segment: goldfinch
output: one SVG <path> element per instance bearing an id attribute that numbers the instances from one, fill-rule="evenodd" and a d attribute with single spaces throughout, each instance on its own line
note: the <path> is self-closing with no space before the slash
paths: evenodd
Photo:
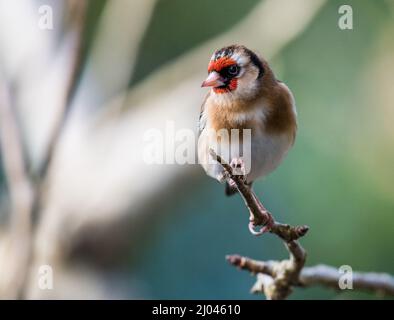
<path id="1" fill-rule="evenodd" d="M 222 182 L 227 180 L 221 165 L 211 159 L 209 152 L 210 148 L 214 149 L 220 156 L 234 167 L 241 168 L 246 182 L 249 186 L 258 178 L 266 176 L 278 166 L 294 143 L 297 129 L 297 116 L 294 97 L 289 88 L 282 82 L 277 80 L 267 61 L 242 45 L 231 45 L 215 51 L 210 60 L 208 67 L 208 76 L 201 86 L 211 88 L 206 96 L 201 108 L 199 123 L 198 157 L 200 163 L 208 175 Z M 223 132 L 229 132 L 227 144 L 229 150 L 223 151 Z M 227 182 L 226 187 L 226 194 L 232 194 L 237 190 Z M 241 137 L 235 140 L 229 131 L 237 129 Z M 245 129 L 249 129 L 248 139 L 242 138 Z M 243 152 L 245 143 L 249 144 L 250 152 Z"/>

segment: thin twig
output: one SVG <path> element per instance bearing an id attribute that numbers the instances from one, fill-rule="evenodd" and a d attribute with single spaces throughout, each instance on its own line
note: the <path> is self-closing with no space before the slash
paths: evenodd
<path id="1" fill-rule="evenodd" d="M 291 258 L 277 263 L 263 263 L 258 265 L 264 269 L 267 268 L 271 271 L 264 273 L 262 289 L 268 299 L 285 299 L 291 293 L 293 285 L 298 282 L 300 273 L 306 261 L 306 253 L 297 240 L 306 234 L 309 228 L 306 226 L 297 226 L 295 227 L 275 221 L 272 215 L 263 205 L 250 187 L 245 184 L 243 176 L 233 174 L 232 167 L 213 150 L 209 149 L 210 154 L 216 161 L 220 163 L 227 174 L 229 180 L 233 181 L 253 217 L 251 223 L 255 226 L 263 226 L 263 230 L 268 231 L 276 235 L 283 240 Z M 248 260 L 243 259 L 238 256 L 229 256 L 227 259 L 234 265 L 240 264 L 241 267 L 248 267 Z"/>
<path id="2" fill-rule="evenodd" d="M 75 1 L 76 0 L 69 2 L 69 11 L 71 16 L 70 23 L 70 34 L 74 37 L 72 55 L 65 92 L 63 97 L 59 97 L 62 101 L 61 105 L 54 118 L 52 131 L 49 135 L 48 143 L 46 148 L 43 153 L 43 159 L 41 164 L 38 169 L 36 181 L 36 196 L 34 200 L 32 211 L 32 222 L 33 234 L 38 224 L 43 199 L 42 199 L 45 192 L 45 185 L 47 174 L 54 156 L 55 150 L 65 125 L 70 108 L 72 98 L 81 68 L 83 52 L 83 40 L 86 16 L 89 0 Z"/>
<path id="3" fill-rule="evenodd" d="M 69 2 L 69 10 L 72 17 L 70 24 L 71 29 L 69 32 L 75 37 L 74 42 L 74 46 L 72 50 L 73 54 L 71 62 L 65 94 L 61 107 L 58 111 L 54 121 L 54 125 L 49 140 L 46 151 L 44 153 L 44 157 L 38 171 L 38 175 L 41 180 L 45 176 L 47 171 L 50 166 L 54 154 L 54 150 L 61 135 L 61 133 L 65 125 L 70 108 L 73 95 L 80 71 L 83 58 L 83 40 L 88 0 L 74 1 Z"/>
<path id="4" fill-rule="evenodd" d="M 321 286 L 339 290 L 340 277 L 344 275 L 336 268 L 326 265 L 317 265 L 315 266 L 303 268 L 298 278 L 292 285 L 304 288 L 314 286 Z M 386 273 L 364 272 L 352 272 L 352 289 L 355 290 L 365 291 L 375 293 L 386 296 L 394 296 L 394 277 Z M 282 262 L 276 261 L 272 261 L 264 262 L 237 255 L 231 255 L 226 257 L 230 264 L 239 268 L 250 272 L 259 275 L 263 274 L 275 278 L 277 266 Z M 259 277 L 253 289 L 254 292 L 263 292 L 262 286 L 265 278 L 260 276 Z"/>
<path id="5" fill-rule="evenodd" d="M 16 298 L 23 286 L 23 275 L 27 273 L 28 267 L 27 263 L 29 254 L 31 234 L 31 220 L 32 206 L 35 193 L 31 181 L 27 172 L 26 160 L 23 145 L 15 111 L 12 106 L 11 95 L 10 88 L 6 82 L 0 79 L 0 147 L 9 193 L 11 207 L 9 237 L 8 248 L 10 257 L 2 266 L 2 271 L 9 275 L 2 278 L 0 285 L 0 297 Z"/>
<path id="6" fill-rule="evenodd" d="M 391 275 L 386 273 L 364 272 L 352 272 L 352 289 L 376 293 L 376 294 L 384 296 L 394 296 L 394 277 Z M 300 285 L 305 287 L 309 286 L 318 285 L 339 289 L 338 285 L 340 278 L 343 274 L 339 272 L 339 270 L 331 266 L 323 265 L 318 265 L 312 267 L 304 268 L 300 276 Z"/>
<path id="7" fill-rule="evenodd" d="M 232 167 L 213 150 L 209 150 L 211 156 L 218 162 L 219 162 L 227 173 L 229 177 L 235 184 L 246 205 L 252 214 L 254 218 L 252 222 L 254 226 L 267 226 L 267 231 L 275 234 L 285 241 L 288 242 L 296 240 L 305 235 L 308 231 L 308 226 L 296 226 L 294 227 L 287 224 L 283 224 L 278 222 L 273 219 L 272 215 L 263 205 L 250 187 L 246 185 L 241 175 L 234 175 Z"/>
<path id="8" fill-rule="evenodd" d="M 8 188 L 10 196 L 12 209 L 11 222 L 12 227 L 17 228 L 20 224 L 26 226 L 29 222 L 30 216 L 29 212 L 33 196 L 33 189 L 27 172 L 26 161 L 21 135 L 18 125 L 15 112 L 11 105 L 11 96 L 8 84 L 0 80 L 0 146 Z"/>
<path id="9" fill-rule="evenodd" d="M 81 1 L 73 1 L 69 3 L 72 14 L 72 20 L 70 23 L 70 32 L 74 37 L 73 48 L 69 75 L 68 73 L 67 85 L 65 91 L 65 95 L 61 97 L 62 101 L 61 107 L 58 111 L 55 117 L 53 129 L 49 136 L 48 148 L 44 151 L 42 164 L 39 168 L 35 185 L 35 191 L 33 200 L 31 206 L 31 235 L 29 243 L 29 248 L 26 255 L 26 260 L 27 268 L 31 265 L 35 257 L 34 246 L 36 238 L 38 237 L 37 232 L 41 210 L 43 205 L 45 190 L 45 184 L 47 180 L 48 172 L 63 129 L 66 122 L 69 110 L 71 105 L 71 101 L 78 77 L 81 66 L 82 59 L 83 37 L 85 24 L 86 12 L 88 4 L 87 0 Z M 23 279 L 21 287 L 18 293 L 20 298 L 25 298 L 30 274 L 26 272 L 19 278 Z"/>

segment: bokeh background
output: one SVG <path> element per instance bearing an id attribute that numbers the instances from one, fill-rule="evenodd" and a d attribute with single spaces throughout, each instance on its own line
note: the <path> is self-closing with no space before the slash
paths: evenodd
<path id="1" fill-rule="evenodd" d="M 394 106 L 394 1 L 254 0 L 199 1 L 179 0 L 95 0 L 88 1 L 81 40 L 81 66 L 73 87 L 66 121 L 54 150 L 54 156 L 46 176 L 38 223 L 28 238 L 18 236 L 18 223 L 4 165 L 0 171 L 0 297 L 17 298 L 18 279 L 22 279 L 23 298 L 262 299 L 249 293 L 255 278 L 228 265 L 224 258 L 226 254 L 236 253 L 264 260 L 285 258 L 287 254 L 282 243 L 269 234 L 255 239 L 247 229 L 248 215 L 240 197 L 224 197 L 223 186 L 208 178 L 198 165 L 147 165 L 142 161 L 143 135 L 149 128 L 165 129 L 166 121 L 174 121 L 176 128 L 189 128 L 197 132 L 197 119 L 205 91 L 200 88 L 210 56 L 215 49 L 233 43 L 243 44 L 267 57 L 278 78 L 289 86 L 295 95 L 299 117 L 299 130 L 295 146 L 279 169 L 264 180 L 255 183 L 255 191 L 280 222 L 310 225 L 310 233 L 301 241 L 308 253 L 307 264 L 349 265 L 355 270 L 394 273 Z M 34 181 L 44 157 L 58 111 L 63 104 L 78 37 L 75 19 L 78 1 L 0 0 L 0 63 L 1 85 L 7 88 L 21 134 L 29 176 Z M 291 299 L 324 299 L 377 298 L 371 295 L 349 291 L 337 292 L 321 288 L 296 289 Z M 40 290 L 37 285 L 37 269 L 42 264 L 52 265 L 54 274 L 54 290 Z M 53 9 L 53 30 L 38 29 L 39 7 L 48 3 Z M 340 30 L 338 9 L 343 3 L 353 7 L 353 30 Z M 23 253 L 28 244 L 33 247 L 28 259 Z M 24 264 L 28 266 L 20 272 L 11 266 Z M 3 160 L 7 151 L 3 146 L 0 155 Z"/>

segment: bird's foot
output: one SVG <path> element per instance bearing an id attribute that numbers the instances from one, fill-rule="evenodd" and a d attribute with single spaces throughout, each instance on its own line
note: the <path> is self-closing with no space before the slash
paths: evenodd
<path id="1" fill-rule="evenodd" d="M 246 169 L 244 161 L 242 158 L 233 158 L 230 163 L 230 165 L 232 169 L 232 174 L 235 175 L 240 176 L 244 181 L 245 183 L 246 179 Z"/>
<path id="2" fill-rule="evenodd" d="M 216 179 L 222 184 L 223 184 L 227 181 L 229 181 L 230 184 L 232 181 L 232 180 L 229 173 L 226 171 L 224 170 L 216 175 Z"/>

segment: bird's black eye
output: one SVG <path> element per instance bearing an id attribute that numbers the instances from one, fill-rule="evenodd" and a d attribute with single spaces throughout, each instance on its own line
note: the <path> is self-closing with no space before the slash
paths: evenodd
<path id="1" fill-rule="evenodd" d="M 227 73 L 231 76 L 236 76 L 238 74 L 239 70 L 239 69 L 238 65 L 231 65 L 233 66 L 229 66 L 227 70 Z"/>

